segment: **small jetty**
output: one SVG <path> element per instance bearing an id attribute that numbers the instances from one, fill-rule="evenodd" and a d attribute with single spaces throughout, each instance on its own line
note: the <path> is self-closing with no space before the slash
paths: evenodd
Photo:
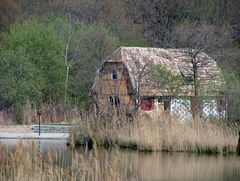
<path id="1" fill-rule="evenodd" d="M 73 125 L 41 125 L 39 130 L 39 125 L 29 125 L 27 126 L 1 126 L 0 129 L 0 139 L 68 139 L 70 132 L 74 127 Z"/>

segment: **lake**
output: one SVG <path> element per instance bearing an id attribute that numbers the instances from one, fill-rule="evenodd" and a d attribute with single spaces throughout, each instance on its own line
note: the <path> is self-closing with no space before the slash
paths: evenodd
<path id="1" fill-rule="evenodd" d="M 145 153 L 136 151 L 124 150 L 115 151 L 117 149 L 111 150 L 98 149 L 98 153 L 99 155 L 100 165 L 104 166 L 106 158 L 110 160 L 116 160 L 122 163 L 121 171 L 124 171 L 128 176 L 128 178 L 136 178 L 141 181 L 228 181 L 240 181 L 240 158 L 234 155 L 226 156 L 219 155 L 209 156 L 204 156 L 191 153 L 171 153 L 161 152 Z M 93 153 L 93 150 L 89 150 L 82 148 L 72 150 L 66 146 L 66 140 L 41 140 L 35 142 L 42 150 L 42 154 L 45 155 L 49 150 L 53 150 L 57 151 L 59 156 L 55 162 L 65 167 L 70 167 L 75 157 L 82 154 L 85 158 L 92 157 Z M 11 139 L 9 140 L 0 140 L 0 144 L 7 144 L 13 151 L 19 141 L 17 140 Z M 23 145 L 28 146 L 32 141 L 30 140 L 23 140 Z"/>

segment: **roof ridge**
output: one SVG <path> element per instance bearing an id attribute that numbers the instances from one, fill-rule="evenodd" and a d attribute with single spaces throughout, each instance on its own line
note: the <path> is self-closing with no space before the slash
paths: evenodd
<path id="1" fill-rule="evenodd" d="M 173 50 L 188 50 L 188 48 L 171 48 L 157 47 L 145 47 L 131 46 L 120 46 L 116 51 L 120 49 L 121 49 L 122 52 L 122 49 L 151 49 L 166 50 L 170 51 Z"/>

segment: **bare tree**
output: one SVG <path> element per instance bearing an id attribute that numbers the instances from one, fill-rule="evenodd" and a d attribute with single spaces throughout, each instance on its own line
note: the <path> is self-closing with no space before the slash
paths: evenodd
<path id="1" fill-rule="evenodd" d="M 12 0 L 2 0 L 0 6 L 0 34 L 3 31 L 5 31 L 11 23 L 22 18 L 24 14 L 24 10 L 22 9 L 21 5 L 19 5 L 16 1 Z"/>
<path id="2" fill-rule="evenodd" d="M 133 92 L 135 101 L 135 106 L 133 110 L 132 111 L 131 110 L 132 114 L 136 114 L 138 111 L 141 104 L 141 97 L 143 88 L 146 88 L 148 85 L 147 79 L 148 75 L 150 75 L 151 68 L 151 64 L 147 63 L 143 65 L 140 67 L 135 59 L 136 72 L 132 73 L 134 74 L 133 76 L 134 88 Z"/>
<path id="3" fill-rule="evenodd" d="M 128 5 L 126 8 L 127 10 L 127 14 L 133 19 L 133 23 L 138 26 L 143 35 L 149 40 L 156 45 L 163 47 L 170 47 L 169 41 L 172 37 L 172 31 L 175 26 L 185 17 L 185 13 L 182 10 L 185 4 L 181 1 L 169 0 L 135 0 L 125 0 Z"/>
<path id="4" fill-rule="evenodd" d="M 66 33 L 66 37 L 62 37 L 66 43 L 65 49 L 64 60 L 66 69 L 65 78 L 65 91 L 64 102 L 66 103 L 68 98 L 68 94 L 69 78 L 70 70 L 71 68 L 77 60 L 76 61 L 77 55 L 77 53 L 79 49 L 80 43 L 80 37 L 77 38 L 77 42 L 76 39 L 76 31 L 74 26 L 75 26 L 72 22 L 71 16 L 69 12 L 68 17 L 68 29 Z M 73 51 L 73 54 L 70 50 L 70 46 L 72 46 L 73 41 L 76 41 L 75 47 Z"/>
<path id="5" fill-rule="evenodd" d="M 200 104 L 197 103 L 200 97 L 200 89 L 205 89 L 201 86 L 209 81 L 206 79 L 213 80 L 217 81 L 215 86 L 219 86 L 217 82 L 220 82 L 219 77 L 220 75 L 212 73 L 209 69 L 208 73 L 209 66 L 212 69 L 215 65 L 215 69 L 217 69 L 215 62 L 212 58 L 207 55 L 208 54 L 212 56 L 212 57 L 216 59 L 220 57 L 219 50 L 229 45 L 230 31 L 225 27 L 218 27 L 204 23 L 191 25 L 187 21 L 176 28 L 174 32 L 174 38 L 176 41 L 172 44 L 182 49 L 181 51 L 185 54 L 185 58 L 182 59 L 185 63 L 185 67 L 181 67 L 182 70 L 186 69 L 187 70 L 191 70 L 185 73 L 181 72 L 184 77 L 188 77 L 192 80 L 193 92 L 193 104 L 196 104 L 193 108 L 193 115 L 195 115 L 199 112 L 201 112 Z M 206 76 L 204 78 L 203 76 L 206 72 Z"/>

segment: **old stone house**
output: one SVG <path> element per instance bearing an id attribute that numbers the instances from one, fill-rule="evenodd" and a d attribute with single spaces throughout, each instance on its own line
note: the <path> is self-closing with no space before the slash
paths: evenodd
<path id="1" fill-rule="evenodd" d="M 166 114 L 170 113 L 179 116 L 183 119 L 191 119 L 194 113 L 196 105 L 196 96 L 201 98 L 201 115 L 206 117 L 210 116 L 221 117 L 225 117 L 225 106 L 221 94 L 221 71 L 216 62 L 204 53 L 195 52 L 195 50 L 185 49 L 173 49 L 151 48 L 129 47 L 120 47 L 111 55 L 106 58 L 98 70 L 91 92 L 93 106 L 92 106 L 94 113 L 109 112 L 116 112 L 117 114 L 128 113 L 138 111 L 155 112 L 160 114 Z M 167 89 L 167 86 L 161 87 L 154 86 L 154 79 L 151 75 L 153 65 L 160 65 L 168 71 L 177 76 L 184 77 L 185 83 L 181 87 L 181 91 L 176 92 L 172 92 Z M 196 82 L 198 87 L 197 92 L 196 91 Z"/>

